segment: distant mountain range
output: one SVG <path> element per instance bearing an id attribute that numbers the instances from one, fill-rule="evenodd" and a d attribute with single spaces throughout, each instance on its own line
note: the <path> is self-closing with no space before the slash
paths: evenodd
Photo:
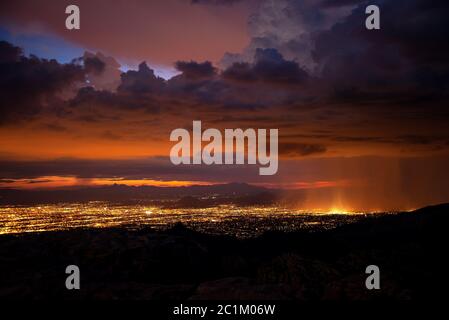
<path id="1" fill-rule="evenodd" d="M 232 199 L 242 202 L 249 201 L 257 202 L 273 198 L 273 195 L 277 193 L 277 190 L 268 189 L 243 183 L 228 183 L 230 184 L 210 185 L 206 186 L 200 185 L 181 187 L 132 186 L 120 185 L 105 186 L 56 189 L 42 189 L 30 190 L 8 189 L 0 189 L 0 205 L 13 204 L 28 204 L 70 202 L 103 201 L 122 202 L 139 202 L 165 200 L 178 200 L 180 204 L 197 206 L 202 204 L 196 201 L 203 201 L 205 206 L 212 201 Z M 259 199 L 258 195 L 264 195 L 263 199 Z"/>

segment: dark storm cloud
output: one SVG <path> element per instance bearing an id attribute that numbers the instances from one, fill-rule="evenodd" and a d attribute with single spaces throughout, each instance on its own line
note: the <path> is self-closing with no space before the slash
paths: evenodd
<path id="1" fill-rule="evenodd" d="M 349 14 L 353 6 L 337 6 L 331 9 L 331 10 L 319 1 L 282 0 L 275 1 L 267 0 L 260 0 L 248 20 L 248 32 L 251 38 L 249 45 L 241 53 L 229 52 L 224 55 L 221 63 L 222 67 L 228 67 L 235 62 L 253 62 L 254 53 L 259 49 L 273 48 L 277 50 L 288 60 L 296 61 L 308 71 L 310 72 L 314 70 L 315 65 L 311 56 L 311 52 L 314 44 L 312 39 L 313 35 L 329 28 Z"/>
<path id="2" fill-rule="evenodd" d="M 115 94 L 109 91 L 101 90 L 95 90 L 95 88 L 89 86 L 85 87 L 79 89 L 76 96 L 70 100 L 70 105 L 74 107 L 87 104 L 96 105 L 109 105 L 112 107 L 120 104 Z"/>
<path id="3" fill-rule="evenodd" d="M 223 77 L 226 79 L 248 82 L 260 81 L 263 82 L 285 84 L 299 84 L 304 82 L 308 78 L 308 74 L 295 61 L 286 61 L 276 49 L 270 48 L 268 49 L 257 49 L 254 58 L 254 63 L 245 63 L 247 62 L 234 63 L 223 72 Z"/>
<path id="4" fill-rule="evenodd" d="M 228 90 L 228 86 L 223 81 L 201 77 L 200 74 L 206 74 L 195 70 L 186 71 L 189 75 L 181 74 L 167 81 L 161 78 L 155 76 L 153 71 L 144 64 L 141 64 L 138 71 L 129 71 L 123 74 L 116 93 L 105 90 L 97 90 L 92 87 L 81 88 L 75 98 L 70 101 L 71 107 L 82 106 L 93 108 L 97 107 L 110 108 L 118 108 L 130 111 L 137 109 L 144 109 L 150 112 L 155 112 L 159 110 L 167 111 L 178 108 L 192 108 L 192 111 L 200 113 L 205 106 L 211 110 L 221 106 L 225 101 L 230 103 L 237 98 L 237 103 L 240 103 L 237 96 L 233 96 L 228 99 L 224 97 L 224 92 Z"/>
<path id="5" fill-rule="evenodd" d="M 215 70 L 210 63 L 199 63 L 191 61 L 192 62 L 179 62 L 178 66 L 182 73 L 168 81 L 156 76 L 153 70 L 144 62 L 140 64 L 138 70 L 131 70 L 121 74 L 121 79 L 115 93 L 107 90 L 98 90 L 93 87 L 85 87 L 80 89 L 75 97 L 68 102 L 71 107 L 83 108 L 83 110 L 93 112 L 95 108 L 111 109 L 116 108 L 129 111 L 139 109 L 144 109 L 150 112 L 156 112 L 161 109 L 168 111 L 171 107 L 187 106 L 208 104 L 213 105 L 219 105 L 221 100 L 220 96 L 225 86 L 223 82 L 212 79 L 209 77 L 215 74 Z M 88 117 L 89 121 L 95 119 L 86 114 L 82 117 Z"/>
<path id="6" fill-rule="evenodd" d="M 80 82 L 84 81 L 84 71 L 81 66 L 73 64 L 60 64 L 55 60 L 40 59 L 34 56 L 26 57 L 21 54 L 21 50 L 6 42 L 0 41 L 0 99 L 1 103 L 0 110 L 0 123 L 5 123 L 22 118 L 28 118 L 39 113 L 43 106 L 55 99 L 55 95 L 67 87 L 76 82 Z"/>
<path id="7" fill-rule="evenodd" d="M 363 27 L 366 16 L 364 6 L 359 6 L 346 18 L 340 23 L 334 25 L 330 30 L 321 32 L 314 36 L 315 46 L 313 56 L 318 66 L 319 75 L 331 83 L 338 92 L 337 98 L 345 97 L 347 101 L 357 103 L 363 100 L 381 99 L 385 102 L 393 102 L 399 97 L 420 100 L 419 96 L 426 95 L 444 101 L 447 97 L 449 78 L 449 41 L 449 21 L 447 17 L 449 6 L 448 1 L 433 1 L 415 0 L 407 1 L 400 0 L 396 1 L 373 1 L 369 4 L 377 4 L 381 11 L 381 30 L 371 31 Z"/>
<path id="8" fill-rule="evenodd" d="M 4 64 L 5 63 L 11 63 L 18 62 L 22 54 L 22 52 L 21 48 L 14 46 L 11 44 L 5 41 L 0 41 L 0 63 Z"/>
<path id="9" fill-rule="evenodd" d="M 151 95 L 145 94 L 143 90 L 139 95 L 134 94 L 124 91 L 112 92 L 105 90 L 97 90 L 92 87 L 84 87 L 79 89 L 75 97 L 69 101 L 68 105 L 72 108 L 78 109 L 84 111 L 90 112 L 90 114 L 84 114 L 80 120 L 87 122 L 94 122 L 103 119 L 107 119 L 107 115 L 96 112 L 102 109 L 104 111 L 116 109 L 129 110 L 145 109 L 149 112 L 158 112 L 159 106 L 156 100 Z"/>
<path id="10" fill-rule="evenodd" d="M 165 79 L 158 77 L 154 74 L 154 70 L 150 69 L 144 61 L 138 67 L 137 71 L 133 70 L 129 70 L 121 75 L 121 83 L 117 90 L 120 92 L 126 92 L 135 94 L 152 93 L 160 92 L 164 88 L 165 84 Z"/>
<path id="11" fill-rule="evenodd" d="M 210 110 L 214 109 L 218 111 L 238 109 L 243 110 L 254 110 L 276 104 L 281 104 L 289 98 L 285 91 L 291 91 L 291 87 L 304 83 L 308 77 L 307 73 L 299 67 L 297 63 L 285 60 L 275 49 L 262 49 L 257 51 L 255 63 L 247 64 L 237 64 L 225 70 L 220 73 L 210 62 L 199 63 L 194 61 L 187 62 L 179 61 L 175 66 L 182 73 L 170 79 L 166 83 L 164 95 L 181 100 L 188 104 L 202 106 L 207 105 Z M 260 84 L 269 86 L 276 84 L 275 90 L 261 90 Z"/>
<path id="12" fill-rule="evenodd" d="M 142 61 L 137 70 L 130 70 L 121 74 L 121 79 L 115 92 L 107 90 L 97 89 L 91 86 L 87 86 L 80 88 L 75 96 L 68 101 L 69 111 L 79 110 L 84 112 L 78 119 L 85 122 L 95 122 L 99 120 L 107 118 L 108 115 L 98 111 L 101 109 L 106 112 L 115 109 L 127 110 L 130 111 L 139 109 L 143 109 L 151 113 L 158 112 L 160 108 L 158 102 L 158 98 L 165 95 L 166 87 L 167 83 L 163 78 L 157 77 L 152 69 L 148 67 L 146 63 Z"/>
<path id="13" fill-rule="evenodd" d="M 86 51 L 81 59 L 87 74 L 87 79 L 90 85 L 94 86 L 98 90 L 103 90 L 116 91 L 117 88 L 120 82 L 120 74 L 121 76 L 120 64 L 112 57 L 106 56 L 100 52 L 98 52 L 95 54 Z"/>
<path id="14" fill-rule="evenodd" d="M 35 117 L 42 113 L 48 114 L 52 113 L 58 116 L 67 116 L 70 112 L 65 101 L 75 94 L 79 87 L 81 91 L 73 100 L 71 105 L 76 105 L 86 100 L 92 90 L 85 88 L 87 77 L 93 75 L 97 77 L 95 83 L 104 72 L 106 64 L 102 59 L 106 60 L 110 64 L 106 57 L 86 53 L 84 57 L 73 59 L 72 63 L 61 64 L 54 60 L 41 59 L 34 56 L 27 57 L 22 54 L 22 50 L 5 41 L 0 41 L 0 96 L 1 100 L 0 115 L 0 124 L 4 125 L 15 121 Z M 113 101 L 111 92 L 99 90 L 94 100 L 106 103 Z M 46 129 L 60 132 L 65 131 L 50 125 Z M 128 106 L 128 102 L 118 101 L 117 106 L 122 102 Z"/>
<path id="15" fill-rule="evenodd" d="M 84 60 L 84 67 L 87 73 L 93 72 L 91 73 L 99 74 L 103 72 L 105 68 L 106 65 L 104 61 L 95 56 L 91 57 L 85 57 Z"/>
<path id="16" fill-rule="evenodd" d="M 186 61 L 178 61 L 175 65 L 176 69 L 182 72 L 182 76 L 193 79 L 213 77 L 216 73 L 216 68 L 214 68 L 212 64 L 208 61 L 200 63 L 193 61 L 188 62 Z"/>
<path id="17" fill-rule="evenodd" d="M 314 85 L 320 88 L 316 93 L 319 97 L 330 97 L 325 103 L 334 102 L 350 105 L 365 104 L 421 104 L 430 102 L 434 105 L 444 103 L 448 97 L 449 69 L 449 20 L 447 16 L 449 9 L 449 2 L 441 0 L 434 1 L 414 0 L 336 1 L 332 0 L 312 1 L 301 1 L 291 0 L 273 1 L 263 0 L 249 20 L 249 32 L 252 38 L 248 47 L 242 53 L 226 53 L 222 61 L 225 68 L 224 77 L 250 82 L 262 78 L 276 79 L 279 74 L 273 72 L 272 63 L 267 65 L 260 64 L 260 69 L 255 67 L 258 63 L 257 54 L 261 49 L 274 50 L 290 61 L 284 65 L 285 71 L 296 62 L 313 77 Z M 379 5 L 381 12 L 381 30 L 366 30 L 365 25 L 366 16 L 365 9 L 368 4 Z M 295 78 L 286 76 L 287 81 L 293 83 Z M 305 78 L 303 73 L 298 79 Z"/>

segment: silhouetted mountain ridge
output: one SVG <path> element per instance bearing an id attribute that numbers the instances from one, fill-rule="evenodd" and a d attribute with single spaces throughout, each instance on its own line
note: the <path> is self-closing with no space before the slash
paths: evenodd
<path id="1" fill-rule="evenodd" d="M 81 187 L 73 188 L 45 189 L 26 190 L 12 189 L 0 189 L 0 205 L 13 204 L 28 204 L 26 205 L 45 203 L 77 202 L 98 201 L 125 202 L 137 202 L 166 199 L 179 199 L 185 197 L 240 197 L 253 196 L 260 193 L 267 192 L 265 188 L 243 183 L 231 183 L 227 184 L 207 185 L 197 185 L 177 187 L 137 186 L 130 186 L 117 184 L 109 186 Z"/>

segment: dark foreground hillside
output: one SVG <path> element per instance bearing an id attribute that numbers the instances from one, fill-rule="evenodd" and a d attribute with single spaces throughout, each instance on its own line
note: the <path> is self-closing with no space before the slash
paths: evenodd
<path id="1" fill-rule="evenodd" d="M 414 212 L 376 218 L 368 218 L 362 222 L 322 232 L 269 233 L 255 239 L 240 240 L 224 236 L 214 236 L 197 233 L 180 226 L 164 232 L 157 232 L 147 228 L 136 231 L 120 229 L 100 229 L 53 232 L 15 236 L 9 235 L 0 236 L 0 298 L 21 299 L 179 299 L 258 299 L 337 300 L 366 300 L 373 299 L 396 300 L 414 300 L 440 298 L 445 296 L 442 282 L 447 272 L 444 268 L 447 255 L 449 204 L 425 208 Z M 72 264 L 79 265 L 81 272 L 81 290 L 69 290 L 65 289 L 65 267 Z M 365 268 L 372 264 L 380 266 L 381 275 L 381 290 L 370 290 L 365 289 Z"/>

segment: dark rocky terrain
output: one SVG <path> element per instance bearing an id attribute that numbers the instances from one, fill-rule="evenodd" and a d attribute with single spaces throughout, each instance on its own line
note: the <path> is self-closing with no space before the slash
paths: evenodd
<path id="1" fill-rule="evenodd" d="M 155 231 L 148 228 L 135 231 L 120 229 L 95 229 L 0 236 L 0 299 L 157 299 L 161 300 L 208 299 L 232 299 L 345 300 L 419 300 L 445 297 L 444 286 L 447 236 L 449 204 L 420 209 L 414 212 L 368 219 L 360 222 L 321 232 L 266 233 L 258 238 L 241 240 L 232 237 L 207 235 L 195 232 L 179 225 L 167 231 Z M 65 285 L 65 267 L 71 264 L 79 265 L 81 272 L 81 290 L 66 290 Z M 379 265 L 381 272 L 381 290 L 370 290 L 365 289 L 365 267 L 372 264 Z"/>

